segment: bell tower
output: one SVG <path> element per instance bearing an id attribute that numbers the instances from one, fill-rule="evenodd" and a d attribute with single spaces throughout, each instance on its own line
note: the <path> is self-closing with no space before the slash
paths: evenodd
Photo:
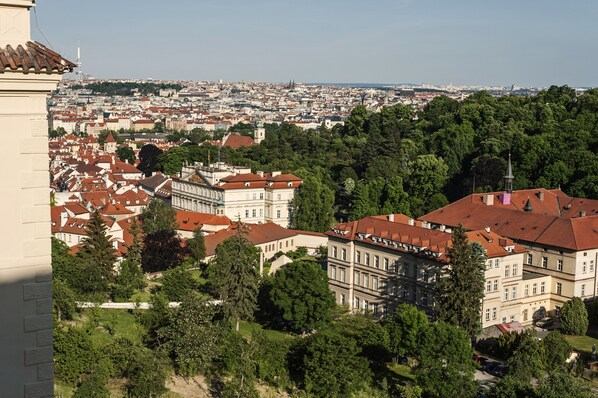
<path id="1" fill-rule="evenodd" d="M 258 121 L 254 135 L 254 141 L 256 144 L 260 144 L 265 138 L 265 130 L 263 122 L 261 120 L 259 121 Z"/>
<path id="2" fill-rule="evenodd" d="M 57 85 L 64 73 L 71 72 L 75 66 L 53 51 L 30 39 L 30 9 L 36 5 L 33 0 L 0 0 L 0 140 L 0 168 L 6 180 L 0 189 L 0 218 L 2 225 L 0 236 L 0 318 L 3 322 L 0 337 L 0 395 L 8 397 L 53 397 L 53 388 L 51 241 L 49 194 L 47 96 Z"/>

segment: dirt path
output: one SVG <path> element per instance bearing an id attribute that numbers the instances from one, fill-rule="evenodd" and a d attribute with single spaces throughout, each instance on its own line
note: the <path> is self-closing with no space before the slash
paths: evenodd
<path id="1" fill-rule="evenodd" d="M 174 376 L 167 382 L 166 387 L 171 391 L 176 393 L 185 398 L 211 398 L 208 392 L 208 386 L 203 375 L 199 375 L 192 378 L 188 378 L 186 379 L 180 376 Z"/>

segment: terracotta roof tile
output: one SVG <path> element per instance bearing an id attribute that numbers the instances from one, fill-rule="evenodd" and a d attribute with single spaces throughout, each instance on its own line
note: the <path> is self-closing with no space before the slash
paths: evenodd
<path id="1" fill-rule="evenodd" d="M 25 46 L 19 45 L 15 48 L 10 45 L 0 49 L 0 73 L 9 70 L 17 71 L 21 70 L 27 73 L 45 73 L 49 74 L 54 72 L 63 73 L 72 72 L 77 65 L 65 59 L 57 53 L 34 41 L 28 41 Z"/>

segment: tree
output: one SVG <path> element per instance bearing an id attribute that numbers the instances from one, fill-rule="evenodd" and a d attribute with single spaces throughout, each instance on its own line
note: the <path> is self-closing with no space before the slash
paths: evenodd
<path id="1" fill-rule="evenodd" d="M 98 136 L 98 143 L 102 146 L 105 142 L 106 138 L 110 135 L 112 135 L 115 140 L 118 144 L 120 144 L 124 142 L 124 140 L 117 131 L 114 131 L 106 129 L 101 131 L 100 132 Z"/>
<path id="2" fill-rule="evenodd" d="M 171 301 L 177 302 L 181 301 L 197 289 L 198 285 L 197 281 L 193 277 L 189 269 L 184 266 L 179 266 L 165 272 L 162 281 L 161 293 L 162 293 Z"/>
<path id="3" fill-rule="evenodd" d="M 56 315 L 56 318 L 59 323 L 63 319 L 71 320 L 76 311 L 76 306 L 75 295 L 67 283 L 60 279 L 53 278 L 52 291 L 52 298 L 53 310 Z"/>
<path id="4" fill-rule="evenodd" d="M 94 345 L 90 335 L 87 330 L 78 327 L 66 326 L 66 328 L 60 327 L 54 329 L 53 349 L 54 351 L 54 367 L 56 375 L 58 379 L 71 384 L 78 380 L 82 374 L 91 372 L 94 365 L 99 359 L 99 354 Z"/>
<path id="5" fill-rule="evenodd" d="M 163 348 L 174 360 L 176 366 L 181 374 L 188 376 L 194 375 L 200 370 L 206 367 L 219 352 L 223 328 L 215 321 L 216 307 L 198 294 L 188 295 L 177 308 L 173 308 L 169 312 L 167 325 L 158 330 L 158 339 L 163 342 Z"/>
<path id="6" fill-rule="evenodd" d="M 114 266 L 116 259 L 116 251 L 106 234 L 107 228 L 98 211 L 97 210 L 92 213 L 86 227 L 86 236 L 83 240 L 81 247 L 77 255 L 82 267 L 80 286 L 84 292 L 94 293 L 103 292 L 107 292 L 109 284 L 114 280 Z"/>
<path id="7" fill-rule="evenodd" d="M 370 383 L 371 377 L 367 359 L 359 355 L 360 351 L 354 340 L 333 333 L 325 332 L 312 335 L 307 338 L 305 344 L 305 350 L 303 354 L 302 372 L 304 388 L 308 394 L 319 397 L 346 397 L 366 386 Z"/>
<path id="8" fill-rule="evenodd" d="M 154 272 L 174 268 L 180 265 L 183 259 L 183 253 L 178 235 L 175 231 L 178 227 L 175 210 L 162 201 L 156 200 L 152 200 L 140 215 L 145 235 L 141 259 L 144 272 Z"/>
<path id="9" fill-rule="evenodd" d="M 210 264 L 208 271 L 209 281 L 221 299 L 224 315 L 226 319 L 235 323 L 235 329 L 239 331 L 239 320 L 252 320 L 257 304 L 259 273 L 259 251 L 243 235 L 242 229 L 243 225 L 239 222 L 236 227 L 237 233 L 216 246 L 215 255 Z"/>
<path id="10" fill-rule="evenodd" d="M 190 253 L 194 260 L 196 266 L 205 259 L 206 253 L 206 249 L 205 242 L 201 227 L 197 227 L 193 232 L 193 238 L 189 239 L 187 242 Z"/>
<path id="11" fill-rule="evenodd" d="M 545 362 L 546 354 L 544 350 L 544 346 L 530 333 L 524 333 L 517 347 L 507 361 L 508 374 L 518 380 L 529 383 L 532 377 L 539 377 L 543 375 L 545 367 Z"/>
<path id="12" fill-rule="evenodd" d="M 117 148 L 116 152 L 117 158 L 123 162 L 127 162 L 132 165 L 135 164 L 135 154 L 132 148 L 128 146 L 122 146 L 118 148 Z"/>
<path id="13" fill-rule="evenodd" d="M 402 304 L 397 307 L 393 316 L 384 320 L 384 326 L 388 333 L 390 341 L 389 348 L 393 355 L 398 356 L 415 356 L 417 353 L 420 335 L 428 326 L 428 320 L 425 314 L 412 305 L 406 304 Z"/>
<path id="14" fill-rule="evenodd" d="M 509 376 L 504 376 L 506 377 L 501 378 L 497 384 L 491 389 L 488 395 L 489 398 L 507 398 L 534 397 L 535 395 L 531 386 L 527 383 Z"/>
<path id="15" fill-rule="evenodd" d="M 126 246 L 127 248 L 127 252 L 125 256 L 127 260 L 141 268 L 141 260 L 143 245 L 142 229 L 137 219 L 137 217 L 133 217 L 131 223 L 129 230 L 129 232 L 132 236 L 131 244 Z"/>
<path id="16" fill-rule="evenodd" d="M 252 360 L 255 364 L 257 377 L 261 380 L 275 387 L 283 389 L 289 386 L 290 378 L 287 362 L 289 353 L 292 343 L 292 339 L 274 339 L 262 330 L 253 330 L 251 340 L 256 344 L 256 350 L 254 351 Z"/>
<path id="17" fill-rule="evenodd" d="M 146 177 L 151 176 L 157 169 L 158 158 L 163 151 L 158 148 L 152 144 L 147 144 L 141 148 L 139 154 L 139 158 L 140 162 L 138 166 L 139 170 L 143 171 Z"/>
<path id="18" fill-rule="evenodd" d="M 161 396 L 168 391 L 165 386 L 168 375 L 168 369 L 160 355 L 148 350 L 142 350 L 136 357 L 132 358 L 132 363 L 126 372 L 127 382 L 125 386 L 127 397 L 134 398 L 156 398 Z"/>
<path id="19" fill-rule="evenodd" d="M 463 228 L 459 227 L 453 231 L 451 247 L 447 248 L 448 267 L 445 267 L 444 274 L 437 286 L 437 315 L 439 319 L 459 327 L 471 335 L 476 334 L 480 329 L 481 310 L 482 300 L 484 296 L 485 268 L 485 257 L 483 248 L 478 243 L 470 244 Z"/>
<path id="20" fill-rule="evenodd" d="M 146 285 L 143 273 L 140 266 L 127 259 L 120 264 L 118 276 L 116 276 L 112 291 L 114 301 L 123 300 L 128 300 L 134 292 L 134 290 L 142 290 Z"/>
<path id="21" fill-rule="evenodd" d="M 291 224 L 294 229 L 324 232 L 329 229 L 334 222 L 333 208 L 334 206 L 334 193 L 328 186 L 324 185 L 319 177 L 311 175 L 304 179 L 303 183 L 295 194 L 291 204 L 292 210 L 292 217 Z"/>
<path id="22" fill-rule="evenodd" d="M 539 382 L 536 391 L 536 396 L 544 398 L 559 398 L 563 397 L 574 398 L 590 398 L 595 397 L 595 393 L 593 392 L 589 383 L 582 379 L 575 377 L 569 373 L 553 372 Z"/>
<path id="23" fill-rule="evenodd" d="M 563 305 L 560 314 L 561 329 L 565 334 L 580 335 L 582 336 L 586 334 L 589 325 L 588 314 L 585 306 L 582 300 L 578 297 L 574 297 Z"/>
<path id="24" fill-rule="evenodd" d="M 552 331 L 546 335 L 542 341 L 542 345 L 544 346 L 546 368 L 554 370 L 565 366 L 566 362 L 565 361 L 569 358 L 572 348 L 568 341 L 557 331 Z"/>
<path id="25" fill-rule="evenodd" d="M 270 292 L 270 298 L 284 321 L 291 329 L 302 331 L 314 330 L 328 323 L 331 318 L 331 312 L 335 305 L 335 299 L 328 286 L 328 276 L 316 262 L 306 261 L 297 261 L 282 268 L 275 273 L 272 282 L 272 288 Z"/>
<path id="26" fill-rule="evenodd" d="M 433 397 L 476 397 L 477 385 L 473 378 L 475 369 L 472 359 L 473 351 L 468 333 L 452 325 L 443 322 L 439 322 L 428 326 L 420 335 L 417 360 L 420 362 L 415 370 L 417 384 L 423 389 L 426 396 Z"/>
<path id="27" fill-rule="evenodd" d="M 345 314 L 337 317 L 331 326 L 329 330 L 349 338 L 353 339 L 361 350 L 361 355 L 367 358 L 372 368 L 386 368 L 386 363 L 389 358 L 389 346 L 390 342 L 387 330 L 378 322 L 375 322 L 371 314 L 355 313 L 357 314 Z"/>

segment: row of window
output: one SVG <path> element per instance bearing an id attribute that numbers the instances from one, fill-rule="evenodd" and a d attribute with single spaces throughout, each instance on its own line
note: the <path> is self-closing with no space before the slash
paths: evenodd
<path id="1" fill-rule="evenodd" d="M 493 307 L 492 309 L 488 308 L 486 308 L 485 313 L 485 321 L 496 320 L 497 318 L 497 307 Z M 510 321 L 508 322 L 512 322 L 516 320 L 516 319 L 515 315 L 510 315 Z M 501 320 L 502 323 L 507 323 L 507 318 L 505 315 Z M 527 319 L 527 310 L 524 310 L 524 321 L 528 320 Z"/>
<path id="2" fill-rule="evenodd" d="M 276 243 L 272 243 L 265 246 L 265 252 L 270 252 L 276 250 Z M 292 247 L 294 244 L 294 239 L 291 239 L 290 242 L 287 239 L 285 242 L 285 246 L 287 249 L 290 245 Z M 278 249 L 282 249 L 283 245 L 283 242 L 279 242 L 278 247 Z"/>

